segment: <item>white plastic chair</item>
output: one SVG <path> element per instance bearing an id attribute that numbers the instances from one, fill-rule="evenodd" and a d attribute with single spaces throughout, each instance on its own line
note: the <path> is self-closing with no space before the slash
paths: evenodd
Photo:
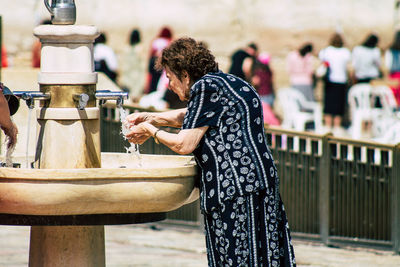
<path id="1" fill-rule="evenodd" d="M 396 144 L 400 143 L 400 120 L 396 119 L 393 119 L 391 124 L 387 126 L 384 133 L 380 136 L 376 138 L 373 139 L 377 142 L 378 142 L 386 144 Z"/>
<path id="2" fill-rule="evenodd" d="M 322 128 L 322 112 L 321 107 L 318 102 L 313 102 L 307 101 L 303 94 L 297 90 L 292 88 L 282 88 L 278 90 L 277 95 L 282 107 L 283 115 L 282 127 L 287 128 L 293 129 L 299 131 L 304 131 L 308 122 L 314 122 L 315 132 L 320 132 Z"/>
<path id="3" fill-rule="evenodd" d="M 379 138 L 385 135 L 388 129 L 400 119 L 397 115 L 396 109 L 397 107 L 397 103 L 392 91 L 388 86 L 382 85 L 372 87 L 372 95 L 374 98 L 374 100 L 378 99 L 382 107 L 373 107 L 373 121 L 372 128 L 374 136 Z"/>
<path id="4" fill-rule="evenodd" d="M 372 94 L 372 88 L 369 84 L 365 83 L 361 83 L 355 85 L 350 88 L 348 95 L 348 102 L 350 107 L 351 121 L 351 135 L 353 139 L 359 139 L 361 136 L 363 123 L 366 121 L 372 121 L 373 117 L 373 108 L 374 102 Z"/>
<path id="5" fill-rule="evenodd" d="M 372 91 L 372 95 L 377 98 L 379 98 L 382 108 L 378 108 L 385 114 L 391 116 L 393 116 L 395 111 L 397 107 L 397 103 L 393 93 L 391 89 L 387 86 L 383 85 L 378 85 L 380 86 L 374 86 Z"/>

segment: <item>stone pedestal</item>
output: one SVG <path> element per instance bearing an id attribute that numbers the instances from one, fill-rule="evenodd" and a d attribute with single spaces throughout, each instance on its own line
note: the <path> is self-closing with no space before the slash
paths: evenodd
<path id="1" fill-rule="evenodd" d="M 41 52 L 41 70 L 38 77 L 41 92 L 50 93 L 51 99 L 41 104 L 42 108 L 37 111 L 38 131 L 35 164 L 37 168 L 46 169 L 101 168 L 99 110 L 95 105 L 95 93 L 98 74 L 94 72 L 93 48 L 94 39 L 100 34 L 95 26 L 62 25 L 42 25 L 34 29 L 34 35 L 40 39 L 42 45 Z M 92 267 L 98 267 L 105 266 L 104 232 L 104 226 L 32 226 L 31 230 L 30 253 L 30 267 L 57 267 L 61 266 Z M 76 96 L 83 93 L 89 96 L 88 106 L 82 110 L 77 109 Z"/>
<path id="2" fill-rule="evenodd" d="M 31 241 L 29 266 L 32 267 L 93 267 L 105 266 L 104 226 L 31 226 Z"/>
<path id="3" fill-rule="evenodd" d="M 35 164 L 36 168 L 47 169 L 56 169 L 93 168 L 101 168 L 100 141 L 100 134 L 99 109 L 96 107 L 80 110 L 73 108 L 43 108 L 37 111 L 38 131 L 38 138 L 36 151 Z"/>
<path id="4" fill-rule="evenodd" d="M 41 52 L 41 70 L 38 77 L 38 81 L 40 85 L 48 84 L 52 85 L 71 84 L 97 84 L 97 74 L 94 70 L 93 49 L 93 44 L 94 40 L 99 34 L 98 30 L 95 26 L 79 25 L 42 25 L 34 28 L 34 35 L 39 38 L 42 45 Z"/>

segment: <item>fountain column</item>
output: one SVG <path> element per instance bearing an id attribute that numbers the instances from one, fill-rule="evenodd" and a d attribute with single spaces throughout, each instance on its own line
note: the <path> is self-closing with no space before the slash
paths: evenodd
<path id="1" fill-rule="evenodd" d="M 50 93 L 50 101 L 43 102 L 42 108 L 37 110 L 38 128 L 38 144 L 35 158 L 36 166 L 40 168 L 96 168 L 100 167 L 99 109 L 96 105 L 95 93 L 97 80 L 97 74 L 94 70 L 93 51 L 93 41 L 99 34 L 97 28 L 93 26 L 75 25 L 43 25 L 34 29 L 34 35 L 38 37 L 42 43 L 41 56 L 41 70 L 38 77 L 40 89 L 43 93 Z M 79 98 L 83 94 L 87 94 L 87 105 L 82 109 L 77 109 Z"/>
<path id="2" fill-rule="evenodd" d="M 41 108 L 37 110 L 38 129 L 35 162 L 36 168 L 49 169 L 101 168 L 100 145 L 100 131 L 99 110 L 96 106 L 95 94 L 97 79 L 93 64 L 93 41 L 99 34 L 96 27 L 80 25 L 42 25 L 34 29 L 34 35 L 38 37 L 42 43 L 41 56 L 41 70 L 38 77 L 41 92 L 50 94 L 50 101 L 42 101 Z M 94 267 L 105 266 L 104 226 L 31 226 L 30 255 L 30 267 L 51 267 L 55 266 Z M 79 99 L 85 100 L 84 107 L 77 108 Z"/>

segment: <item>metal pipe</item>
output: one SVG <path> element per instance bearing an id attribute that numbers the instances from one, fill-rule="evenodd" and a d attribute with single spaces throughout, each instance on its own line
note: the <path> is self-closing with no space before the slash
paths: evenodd
<path id="1" fill-rule="evenodd" d="M 34 108 L 34 100 L 49 100 L 51 97 L 50 93 L 45 93 L 38 91 L 14 91 L 13 94 L 18 97 L 19 97 L 25 101 L 26 101 L 27 106 L 31 109 Z"/>
<path id="2" fill-rule="evenodd" d="M 122 107 L 124 99 L 128 99 L 128 93 L 126 92 L 118 92 L 107 90 L 97 90 L 95 94 L 96 99 L 101 100 L 99 101 L 99 105 L 105 104 L 104 103 L 108 100 L 116 100 L 117 102 L 117 106 L 118 108 Z"/>

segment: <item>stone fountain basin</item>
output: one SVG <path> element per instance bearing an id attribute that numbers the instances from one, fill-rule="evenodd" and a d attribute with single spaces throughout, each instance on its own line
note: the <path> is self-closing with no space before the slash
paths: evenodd
<path id="1" fill-rule="evenodd" d="M 198 192 L 195 187 L 196 165 L 192 157 L 188 156 L 162 155 L 142 155 L 142 167 L 137 166 L 138 159 L 135 155 L 123 153 L 101 153 L 102 168 L 74 169 L 34 169 L 12 168 L 0 168 L 0 213 L 31 215 L 74 215 L 128 213 L 154 213 L 171 211 L 198 198 Z"/>

